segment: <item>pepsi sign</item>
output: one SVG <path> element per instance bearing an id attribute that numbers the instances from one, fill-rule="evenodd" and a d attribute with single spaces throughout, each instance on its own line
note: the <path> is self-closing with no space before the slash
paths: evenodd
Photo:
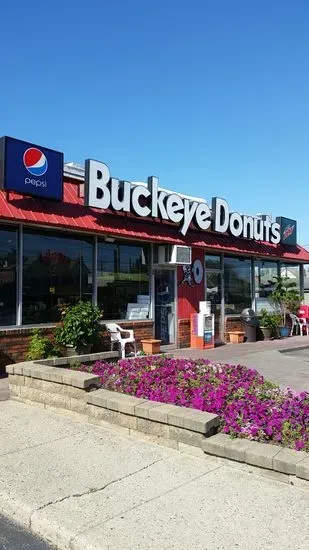
<path id="1" fill-rule="evenodd" d="M 283 217 L 280 217 L 275 219 L 280 225 L 280 243 L 284 245 L 295 246 L 297 243 L 297 221 Z"/>
<path id="2" fill-rule="evenodd" d="M 1 189 L 49 199 L 62 200 L 63 196 L 63 155 L 62 153 L 13 138 L 6 136 L 0 139 L 0 185 Z"/>

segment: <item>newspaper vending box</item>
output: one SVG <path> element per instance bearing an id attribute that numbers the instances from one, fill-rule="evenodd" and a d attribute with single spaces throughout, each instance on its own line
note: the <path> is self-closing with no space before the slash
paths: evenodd
<path id="1" fill-rule="evenodd" d="M 206 349 L 214 347 L 214 314 L 195 313 L 191 315 L 191 328 L 190 347 L 197 349 Z"/>

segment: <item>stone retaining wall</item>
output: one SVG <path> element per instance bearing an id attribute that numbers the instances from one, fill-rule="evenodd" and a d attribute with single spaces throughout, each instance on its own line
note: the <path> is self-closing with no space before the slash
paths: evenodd
<path id="1" fill-rule="evenodd" d="M 231 464 L 251 472 L 253 470 L 285 482 L 293 484 L 298 480 L 308 487 L 309 473 L 309 453 L 300 452 L 274 445 L 260 443 L 243 439 L 232 439 L 228 436 L 217 432 L 219 425 L 219 417 L 213 414 L 192 409 L 165 404 L 110 391 L 100 388 L 100 378 L 95 375 L 34 362 L 25 362 L 7 366 L 11 397 L 24 402 L 39 404 L 45 408 L 68 410 L 72 413 L 82 415 L 84 420 L 108 428 L 112 427 L 124 434 L 143 438 L 150 441 L 201 456 L 209 455 L 217 461 L 228 460 Z"/>

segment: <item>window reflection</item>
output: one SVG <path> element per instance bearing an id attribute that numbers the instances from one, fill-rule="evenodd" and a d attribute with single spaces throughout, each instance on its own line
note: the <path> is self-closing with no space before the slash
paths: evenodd
<path id="1" fill-rule="evenodd" d="M 60 320 L 62 307 L 76 302 L 81 299 L 92 300 L 92 241 L 85 239 L 76 239 L 49 233 L 40 233 L 24 231 L 23 263 L 23 324 L 54 322 Z"/>
<path id="2" fill-rule="evenodd" d="M 297 288 L 300 289 L 300 266 L 299 264 L 287 263 L 282 262 L 281 265 L 281 276 L 289 278 L 292 283 L 292 281 L 297 284 L 296 285 Z"/>
<path id="3" fill-rule="evenodd" d="M 205 258 L 206 268 L 207 269 L 221 269 L 221 257 L 220 255 L 210 254 L 206 254 Z"/>
<path id="4" fill-rule="evenodd" d="M 0 325 L 3 326 L 12 325 L 16 324 L 16 266 L 17 244 L 17 232 L 15 228 L 0 229 Z"/>
<path id="5" fill-rule="evenodd" d="M 251 276 L 251 260 L 242 258 L 232 257 L 224 257 L 225 301 L 225 310 L 226 314 L 239 314 L 245 308 L 251 308 L 252 303 Z"/>
<path id="6" fill-rule="evenodd" d="M 108 243 L 99 242 L 98 245 L 98 271 L 97 275 L 98 293 L 98 305 L 103 311 L 103 318 L 111 320 L 122 319 L 141 319 L 149 317 L 150 298 L 149 293 L 149 246 L 136 246 L 128 244 Z"/>
<path id="7" fill-rule="evenodd" d="M 276 278 L 278 275 L 278 266 L 277 262 L 265 261 L 255 261 L 254 265 L 255 279 L 255 287 L 256 307 L 256 311 L 259 312 L 263 309 L 270 311 L 274 310 L 274 305 L 271 296 L 275 286 Z"/>

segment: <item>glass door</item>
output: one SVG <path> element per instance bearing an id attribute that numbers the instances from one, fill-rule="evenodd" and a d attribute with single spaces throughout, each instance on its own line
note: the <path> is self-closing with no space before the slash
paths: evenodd
<path id="1" fill-rule="evenodd" d="M 206 300 L 210 302 L 211 306 L 211 313 L 214 314 L 215 328 L 215 340 L 222 340 L 222 314 L 221 316 L 222 308 L 222 276 L 221 271 L 210 271 L 206 273 Z"/>
<path id="2" fill-rule="evenodd" d="M 176 315 L 175 306 L 175 269 L 156 269 L 154 272 L 154 288 L 155 320 L 155 337 L 161 340 L 163 345 L 174 344 L 176 339 L 175 328 Z"/>

